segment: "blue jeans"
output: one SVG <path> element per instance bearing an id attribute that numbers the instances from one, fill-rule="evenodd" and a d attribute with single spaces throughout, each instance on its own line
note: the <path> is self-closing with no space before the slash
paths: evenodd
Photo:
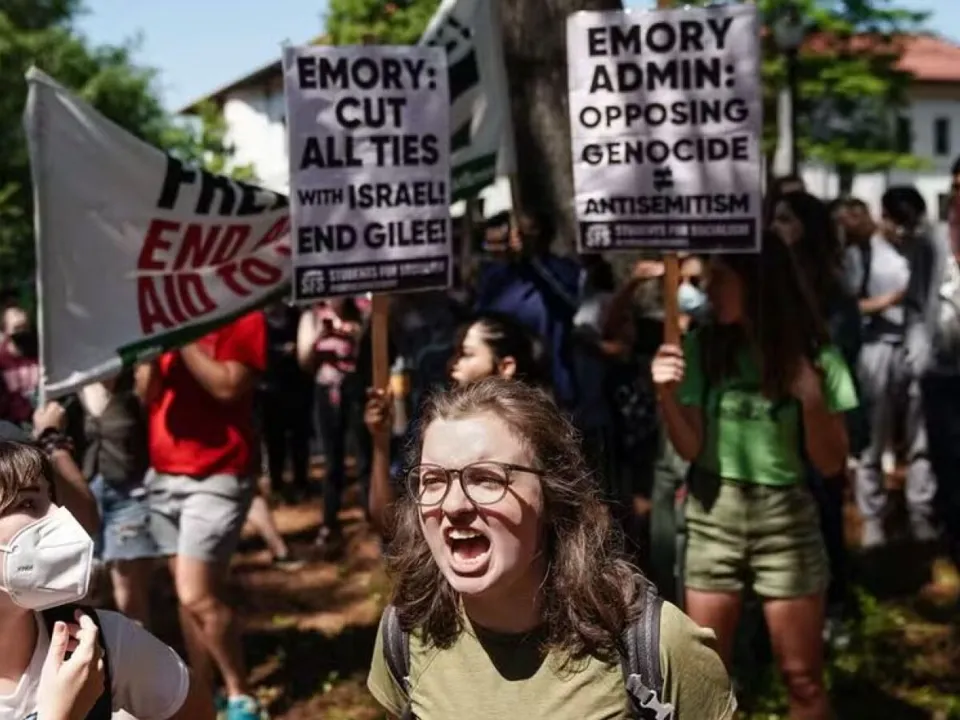
<path id="1" fill-rule="evenodd" d="M 105 562 L 126 561 L 159 557 L 159 551 L 150 530 L 150 512 L 147 492 L 142 482 L 110 483 L 98 474 L 91 483 L 90 488 L 96 500 L 101 518 L 101 530 L 96 543 L 96 555 Z"/>

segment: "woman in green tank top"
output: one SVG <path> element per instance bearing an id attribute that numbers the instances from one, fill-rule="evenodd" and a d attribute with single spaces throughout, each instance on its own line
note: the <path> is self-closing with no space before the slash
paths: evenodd
<path id="1" fill-rule="evenodd" d="M 828 478 L 844 472 L 849 448 L 844 413 L 857 405 L 851 374 L 838 349 L 830 345 L 827 331 L 789 249 L 777 237 L 766 235 L 760 255 L 717 256 L 711 261 L 707 281 L 713 319 L 686 337 L 683 347 L 663 345 L 652 366 L 667 435 L 680 455 L 692 463 L 686 512 L 688 532 L 685 572 L 686 610 L 695 622 L 716 631 L 722 657 L 729 663 L 742 603 L 742 593 L 747 584 L 761 597 L 775 652 L 789 692 L 792 717 L 828 718 L 830 710 L 823 680 L 822 628 L 828 571 L 816 505 L 806 485 L 806 462 Z"/>

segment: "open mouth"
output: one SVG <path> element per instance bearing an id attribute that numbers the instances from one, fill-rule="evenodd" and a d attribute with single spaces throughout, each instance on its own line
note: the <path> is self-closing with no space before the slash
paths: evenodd
<path id="1" fill-rule="evenodd" d="M 490 550 L 490 541 L 488 537 L 478 531 L 470 529 L 451 529 L 446 534 L 447 542 L 454 560 L 459 564 L 468 567 L 479 565 L 487 556 Z"/>

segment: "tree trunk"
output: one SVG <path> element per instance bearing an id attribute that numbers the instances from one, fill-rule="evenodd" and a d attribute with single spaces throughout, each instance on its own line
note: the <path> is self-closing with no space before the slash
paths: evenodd
<path id="1" fill-rule="evenodd" d="M 500 0 L 501 6 L 505 60 L 509 80 L 517 164 L 516 191 L 521 208 L 544 213 L 556 220 L 555 251 L 565 254 L 576 250 L 567 76 L 566 40 L 566 17 L 579 10 L 606 10 L 623 8 L 620 0 Z"/>

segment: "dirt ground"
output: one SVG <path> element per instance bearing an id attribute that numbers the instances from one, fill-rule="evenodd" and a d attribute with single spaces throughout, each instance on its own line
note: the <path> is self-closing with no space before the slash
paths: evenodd
<path id="1" fill-rule="evenodd" d="M 325 562 L 312 551 L 322 509 L 318 500 L 292 507 L 279 505 L 274 512 L 280 531 L 306 565 L 293 572 L 274 567 L 261 541 L 247 530 L 232 572 L 231 593 L 244 627 L 244 645 L 255 685 L 275 720 L 378 720 L 385 716 L 364 688 L 381 608 L 387 595 L 387 582 L 382 569 L 379 540 L 369 531 L 360 509 L 354 506 L 343 513 L 348 544 L 343 562 Z M 858 569 L 858 579 L 871 593 L 863 625 L 868 629 L 855 648 L 834 659 L 832 677 L 841 717 L 874 717 L 866 707 L 883 707 L 882 717 L 908 720 L 960 718 L 960 643 L 955 606 L 922 597 L 924 583 L 929 574 L 929 563 L 909 554 L 876 559 Z M 179 647 L 173 596 L 168 581 L 161 576 L 153 593 L 156 599 L 155 628 L 164 639 Z M 775 718 L 779 714 L 766 710 L 750 717 Z M 851 536 L 856 534 L 855 512 L 850 516 Z M 890 567 L 901 567 L 905 570 L 890 574 Z"/>
<path id="2" fill-rule="evenodd" d="M 322 509 L 319 501 L 309 501 L 293 507 L 277 506 L 274 515 L 279 529 L 298 558 L 305 560 L 303 567 L 293 571 L 275 567 L 261 540 L 247 527 L 232 572 L 229 591 L 243 627 L 243 641 L 254 685 L 274 720 L 377 720 L 385 716 L 364 688 L 386 586 L 380 558 L 380 542 L 369 529 L 359 508 L 347 509 L 342 515 L 348 547 L 341 563 L 324 562 L 313 548 Z M 156 633 L 182 652 L 172 589 L 165 573 L 158 574 L 152 597 L 156 598 L 152 620 Z"/>

